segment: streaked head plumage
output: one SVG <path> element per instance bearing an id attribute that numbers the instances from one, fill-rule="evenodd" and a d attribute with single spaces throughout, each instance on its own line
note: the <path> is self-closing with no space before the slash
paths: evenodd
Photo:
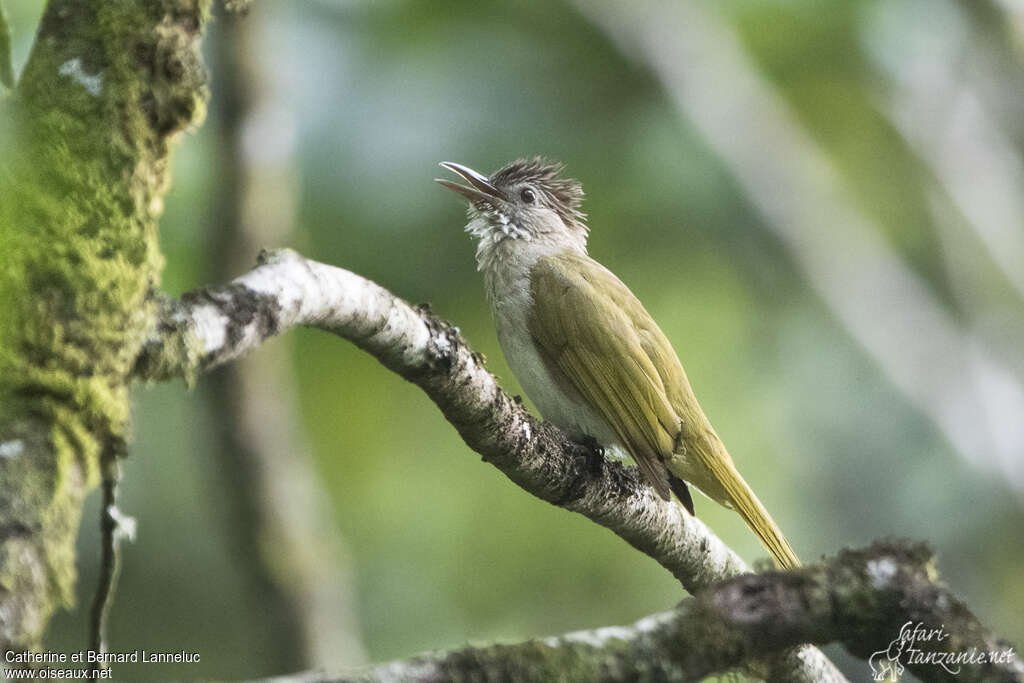
<path id="1" fill-rule="evenodd" d="M 438 182 L 460 193 L 469 200 L 470 221 L 467 229 L 477 237 L 496 239 L 531 239 L 543 235 L 566 231 L 585 238 L 586 232 L 585 215 L 580 209 L 584 194 L 579 182 L 571 178 L 563 177 L 564 165 L 537 157 L 529 159 L 519 159 L 506 165 L 489 176 L 485 176 L 459 164 L 443 161 L 442 166 L 456 173 L 470 184 L 464 186 L 444 179 Z"/>

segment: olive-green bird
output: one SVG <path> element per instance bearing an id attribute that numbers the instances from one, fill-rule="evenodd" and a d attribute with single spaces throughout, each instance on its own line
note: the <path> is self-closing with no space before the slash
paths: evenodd
<path id="1" fill-rule="evenodd" d="M 668 501 L 672 492 L 692 515 L 693 504 L 686 481 L 723 506 L 736 510 L 783 568 L 799 566 L 798 558 L 775 522 L 738 472 L 730 456 L 697 401 L 679 359 L 661 330 L 639 301 L 614 274 L 587 255 L 588 228 L 579 209 L 584 194 L 578 181 L 561 177 L 562 166 L 539 159 L 514 161 L 489 177 L 450 161 L 440 164 L 463 178 L 469 185 L 437 180 L 469 200 L 468 232 L 478 239 L 477 266 L 484 273 L 487 296 L 507 362 L 541 415 L 580 441 L 594 440 L 604 448 L 628 452 L 657 494 Z"/>

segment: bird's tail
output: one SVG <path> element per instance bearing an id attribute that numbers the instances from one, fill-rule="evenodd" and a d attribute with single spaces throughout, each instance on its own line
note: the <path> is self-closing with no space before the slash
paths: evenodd
<path id="1" fill-rule="evenodd" d="M 796 568 L 801 565 L 800 560 L 776 523 L 736 469 L 730 458 L 714 458 L 710 464 L 716 478 L 726 491 L 733 507 L 772 555 L 779 566 L 784 569 Z"/>

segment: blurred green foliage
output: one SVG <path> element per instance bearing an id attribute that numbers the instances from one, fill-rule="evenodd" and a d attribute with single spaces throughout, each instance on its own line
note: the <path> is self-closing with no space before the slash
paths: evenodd
<path id="1" fill-rule="evenodd" d="M 509 392 L 521 392 L 501 357 L 486 307 L 461 204 L 431 182 L 442 159 L 488 171 L 517 156 L 541 154 L 560 160 L 584 183 L 592 229 L 591 252 L 630 285 L 673 340 L 704 407 L 748 479 L 806 561 L 883 536 L 908 536 L 933 542 L 944 577 L 993 628 L 1019 643 L 1024 640 L 1023 502 L 1005 483 L 958 457 L 932 424 L 907 403 L 810 290 L 713 152 L 665 98 L 655 79 L 573 9 L 558 2 L 261 2 L 272 15 L 263 45 L 267 71 L 296 118 L 299 232 L 293 245 L 311 257 L 356 271 L 415 303 L 424 302 L 459 326 Z M 300 387 L 301 411 L 352 563 L 359 624 L 371 660 L 405 657 L 422 650 L 625 623 L 675 604 L 682 591 L 665 571 L 602 528 L 527 496 L 468 450 L 426 397 L 347 343 L 304 329 L 273 343 L 289 345 Z M 123 509 L 139 519 L 139 539 L 127 548 L 110 634 L 113 649 L 199 650 L 201 664 L 124 669 L 133 680 L 217 676 L 231 678 L 276 673 L 278 625 L 264 609 L 233 549 L 224 512 L 233 477 L 218 466 L 216 423 L 208 412 L 209 394 L 202 381 L 191 391 L 178 384 L 137 389 L 136 446 L 125 472 Z M 878 2 L 732 2 L 717 7 L 849 183 L 859 204 L 885 229 L 885 238 L 955 310 L 928 208 L 930 175 L 874 104 L 882 80 L 864 45 Z M 181 144 L 162 228 L 166 290 L 175 294 L 202 285 L 212 266 L 213 205 L 221 188 L 214 162 L 222 141 L 215 62 L 210 120 Z M 55 619 L 47 645 L 55 649 L 80 650 L 98 562 L 95 500 L 80 534 L 80 609 Z M 736 516 L 699 497 L 697 513 L 747 559 L 764 552 Z M 8 1 L 16 70 L 24 64 L 40 3 Z M 850 675 L 866 678 L 866 666 L 853 661 Z M 959 22 L 983 20 L 963 10 Z"/>

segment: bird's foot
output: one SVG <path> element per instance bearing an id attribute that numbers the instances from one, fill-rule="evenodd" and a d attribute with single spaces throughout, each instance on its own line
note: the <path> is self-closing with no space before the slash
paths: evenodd
<path id="1" fill-rule="evenodd" d="M 564 507 L 577 500 L 583 496 L 589 483 L 595 479 L 601 477 L 608 463 L 605 459 L 605 449 L 592 437 L 586 436 L 579 439 L 574 439 L 573 466 L 565 482 L 565 489 L 562 495 L 554 501 L 557 506 Z"/>

